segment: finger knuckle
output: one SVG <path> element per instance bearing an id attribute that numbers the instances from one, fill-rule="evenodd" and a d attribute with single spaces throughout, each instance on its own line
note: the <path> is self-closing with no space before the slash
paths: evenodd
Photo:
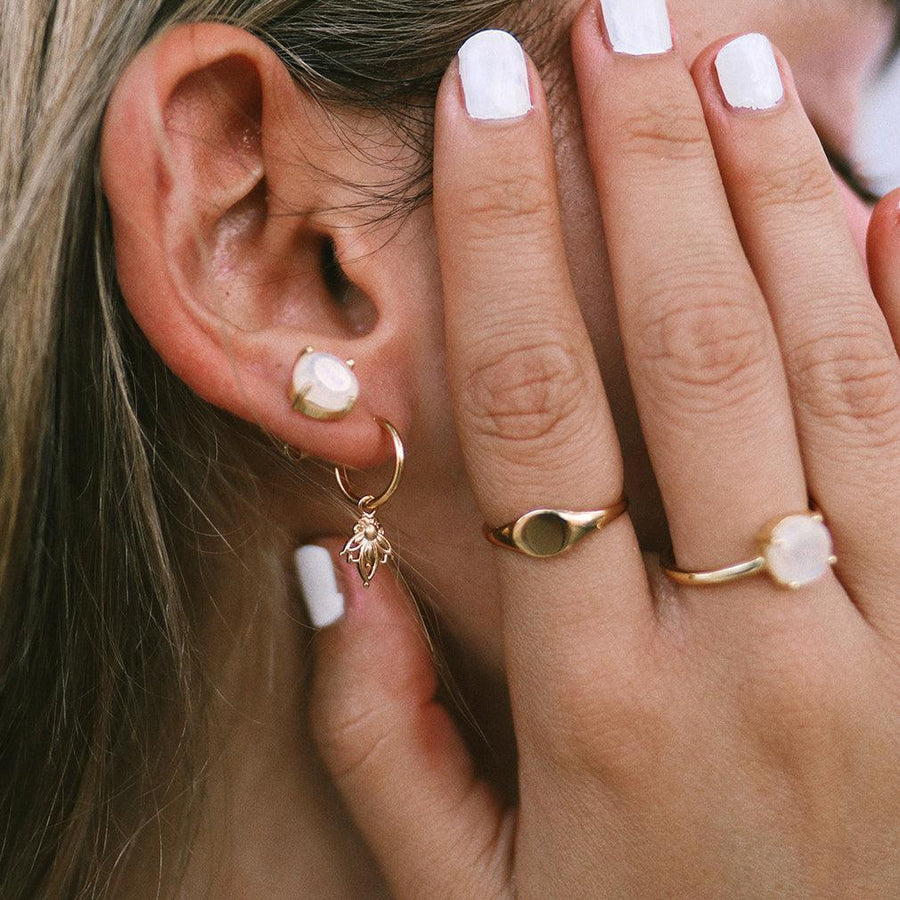
<path id="1" fill-rule="evenodd" d="M 375 763 L 387 738 L 388 729 L 382 721 L 376 706 L 365 704 L 343 710 L 336 710 L 322 703 L 314 704 L 311 705 L 310 714 L 320 753 L 333 777 L 338 784 L 354 781 Z"/>
<path id="2" fill-rule="evenodd" d="M 835 427 L 847 435 L 862 434 L 870 441 L 890 443 L 900 440 L 900 373 L 895 351 L 889 341 L 879 337 L 880 330 L 870 314 L 851 315 L 842 313 L 841 323 L 826 333 L 799 343 L 790 356 L 796 402 L 817 420 Z"/>
<path id="3" fill-rule="evenodd" d="M 759 159 L 748 174 L 744 181 L 748 202 L 760 209 L 792 205 L 806 205 L 817 206 L 835 193 L 834 174 L 821 158 L 798 149 L 796 153 L 786 152 Z"/>
<path id="4" fill-rule="evenodd" d="M 765 364 L 768 340 L 762 316 L 742 298 L 734 299 L 734 286 L 723 287 L 721 293 L 711 290 L 708 284 L 694 285 L 687 283 L 679 289 L 676 283 L 645 297 L 643 303 L 648 312 L 638 331 L 637 353 L 642 366 L 657 389 L 654 393 L 671 410 L 688 414 L 711 413 L 739 405 L 767 389 Z"/>
<path id="5" fill-rule="evenodd" d="M 649 102 L 640 110 L 624 117 L 617 131 L 617 140 L 620 150 L 632 158 L 647 158 L 657 161 L 661 158 L 670 159 L 695 159 L 707 156 L 711 150 L 707 126 L 701 110 L 693 104 L 666 102 L 666 98 L 659 98 L 658 102 Z"/>
<path id="6" fill-rule="evenodd" d="M 461 215 L 472 238 L 479 241 L 503 235 L 505 239 L 533 231 L 552 217 L 554 199 L 545 180 L 534 173 L 499 172 L 481 183 L 476 190 L 467 192 L 461 203 Z"/>
<path id="7" fill-rule="evenodd" d="M 483 360 L 470 371 L 463 385 L 463 406 L 467 411 L 471 429 L 476 436 L 500 444 L 556 444 L 565 441 L 569 434 L 566 424 L 576 410 L 581 392 L 582 375 L 575 351 L 565 340 L 543 340 L 499 352 L 495 349 L 486 351 Z"/>

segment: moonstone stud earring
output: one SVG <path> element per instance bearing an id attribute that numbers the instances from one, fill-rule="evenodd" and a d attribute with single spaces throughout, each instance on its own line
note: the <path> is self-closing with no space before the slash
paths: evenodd
<path id="1" fill-rule="evenodd" d="M 351 411 L 359 395 L 359 382 L 353 371 L 354 360 L 345 361 L 334 355 L 317 351 L 309 345 L 300 354 L 294 366 L 291 384 L 288 395 L 292 408 L 313 419 L 330 420 L 343 418 Z"/>

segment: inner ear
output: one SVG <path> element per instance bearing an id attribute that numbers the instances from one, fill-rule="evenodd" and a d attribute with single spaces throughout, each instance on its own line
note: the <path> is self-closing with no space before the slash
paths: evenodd
<path id="1" fill-rule="evenodd" d="M 177 183 L 175 193 L 185 198 L 186 220 L 176 214 L 170 249 L 182 276 L 194 287 L 193 294 L 218 318 L 241 331 L 258 332 L 276 324 L 337 337 L 367 335 L 375 326 L 377 317 L 373 303 L 346 275 L 334 237 L 302 208 L 293 209 L 291 197 L 303 198 L 302 179 L 321 178 L 321 170 L 306 172 L 307 159 L 283 159 L 284 140 L 265 141 L 263 128 L 290 129 L 292 118 L 280 103 L 266 103 L 258 65 L 245 57 L 233 54 L 185 77 L 172 92 L 163 111 L 167 142 L 171 149 L 170 161 Z M 313 197 L 307 197 L 307 207 L 313 207 Z"/>
<path id="2" fill-rule="evenodd" d="M 360 337 L 370 333 L 377 324 L 377 310 L 367 294 L 348 277 L 340 261 L 335 240 L 328 234 L 309 227 L 298 226 L 290 214 L 280 213 L 270 220 L 266 200 L 266 184 L 263 180 L 244 200 L 224 213 L 210 236 L 210 246 L 200 255 L 190 239 L 183 243 L 178 266 L 195 286 L 195 296 L 207 306 L 208 312 L 232 327 L 247 332 L 261 332 L 275 325 L 335 338 Z"/>
<path id="3" fill-rule="evenodd" d="M 165 104 L 163 119 L 171 157 L 169 161 L 181 184 L 193 198 L 219 205 L 218 212 L 241 201 L 252 190 L 259 185 L 263 176 L 263 161 L 261 149 L 262 87 L 257 66 L 246 57 L 235 55 L 221 59 L 185 76 L 172 91 Z"/>

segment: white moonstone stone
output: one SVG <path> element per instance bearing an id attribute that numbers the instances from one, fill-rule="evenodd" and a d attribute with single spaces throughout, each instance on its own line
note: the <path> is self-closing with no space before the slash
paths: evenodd
<path id="1" fill-rule="evenodd" d="M 301 355 L 293 371 L 293 387 L 296 392 L 304 394 L 303 406 L 309 412 L 325 418 L 347 413 L 355 402 L 359 393 L 358 379 L 346 362 L 331 354 L 316 351 Z"/>
<path id="2" fill-rule="evenodd" d="M 765 556 L 769 571 L 779 583 L 796 587 L 804 586 L 821 578 L 828 571 L 833 553 L 833 545 L 830 533 L 824 524 L 809 516 L 795 515 L 783 519 L 773 530 L 770 542 L 766 547 Z"/>

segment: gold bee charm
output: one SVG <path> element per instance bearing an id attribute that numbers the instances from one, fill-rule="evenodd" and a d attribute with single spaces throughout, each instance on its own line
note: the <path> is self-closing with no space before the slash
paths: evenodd
<path id="1" fill-rule="evenodd" d="M 376 518 L 373 510 L 368 512 L 361 502 L 360 509 L 362 514 L 354 529 L 353 534 L 344 547 L 340 555 L 346 557 L 348 561 L 355 564 L 363 581 L 364 587 L 368 587 L 379 566 L 387 562 L 393 555 L 391 544 L 385 536 L 383 528 Z"/>
<path id="2" fill-rule="evenodd" d="M 375 420 L 390 436 L 393 442 L 395 455 L 394 472 L 390 483 L 385 491 L 377 497 L 370 495 L 359 498 L 353 492 L 347 479 L 346 470 L 342 467 L 335 467 L 335 473 L 339 487 L 345 496 L 357 506 L 360 516 L 340 555 L 356 565 L 364 586 L 368 587 L 378 568 L 395 556 L 393 548 L 386 537 L 382 526 L 376 517 L 376 511 L 391 497 L 398 487 L 404 466 L 405 451 L 399 434 L 392 424 L 382 417 L 376 416 Z"/>

